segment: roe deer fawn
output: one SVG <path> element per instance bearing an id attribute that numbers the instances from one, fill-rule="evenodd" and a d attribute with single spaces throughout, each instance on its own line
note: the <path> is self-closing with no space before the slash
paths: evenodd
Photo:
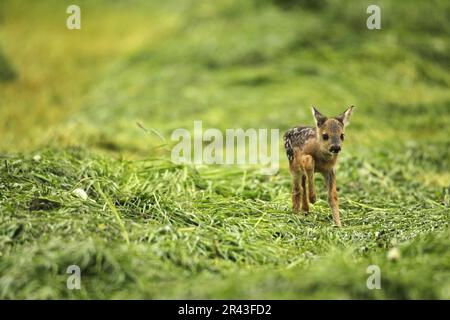
<path id="1" fill-rule="evenodd" d="M 294 212 L 298 212 L 301 198 L 302 209 L 305 213 L 309 211 L 308 199 L 310 203 L 316 202 L 316 195 L 314 185 L 314 173 L 319 172 L 324 176 L 328 192 L 328 202 L 332 212 L 334 222 L 336 226 L 340 227 L 339 205 L 336 187 L 335 167 L 336 161 L 344 139 L 344 129 L 349 123 L 349 119 L 352 113 L 354 107 L 350 106 L 345 112 L 338 116 L 333 118 L 328 118 L 320 113 L 314 106 L 312 109 L 313 115 L 316 123 L 316 127 L 311 127 L 301 126 L 290 129 L 284 135 L 285 148 L 289 162 L 292 179 L 292 204 Z M 308 186 L 308 193 L 306 189 Z"/>

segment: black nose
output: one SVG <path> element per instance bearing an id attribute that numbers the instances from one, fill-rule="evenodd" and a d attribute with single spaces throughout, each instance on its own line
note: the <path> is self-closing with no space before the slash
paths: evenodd
<path id="1" fill-rule="evenodd" d="M 329 150 L 331 151 L 329 152 L 335 153 L 339 153 L 341 151 L 341 147 L 338 145 L 332 145 Z"/>

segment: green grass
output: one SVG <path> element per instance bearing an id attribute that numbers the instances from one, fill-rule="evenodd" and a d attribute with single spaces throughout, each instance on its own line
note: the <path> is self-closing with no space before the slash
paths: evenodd
<path id="1" fill-rule="evenodd" d="M 0 81 L 3 82 L 11 81 L 15 79 L 17 75 L 10 63 L 8 59 L 5 56 L 1 50 L 0 52 Z"/>
<path id="2" fill-rule="evenodd" d="M 160 298 L 309 298 L 450 299 L 450 209 L 449 137 L 450 113 L 450 50 L 447 1 L 411 2 L 380 1 L 383 21 L 381 31 L 368 31 L 365 27 L 367 1 L 247 1 L 165 2 L 164 6 L 138 1 L 93 4 L 82 1 L 82 31 L 69 31 L 64 28 L 66 2 L 49 1 L 32 4 L 10 0 L 0 4 L 0 43 L 9 66 L 13 66 L 16 78 L 0 84 L 0 230 L 0 298 Z M 183 166 L 170 163 L 170 133 L 177 128 L 193 129 L 193 120 L 203 120 L 203 128 L 288 128 L 300 123 L 313 124 L 309 107 L 314 104 L 327 115 L 339 114 L 349 105 L 356 105 L 337 172 L 343 229 L 333 228 L 322 179 L 316 179 L 319 199 L 308 216 L 292 214 L 290 207 L 290 179 L 283 153 L 280 173 L 271 177 L 258 174 L 258 167 L 210 166 Z M 75 264 L 81 267 L 81 291 L 66 289 L 67 266 Z M 367 290 L 367 267 L 373 264 L 380 266 L 382 290 Z M 167 145 L 162 147 L 159 136 L 139 129 L 136 122 L 165 136 Z M 387 252 L 392 248 L 399 248 L 401 255 L 397 262 L 387 259 Z M 72 192 L 79 187 L 89 195 L 85 201 Z M 26 47 L 14 40 L 22 36 Z"/>

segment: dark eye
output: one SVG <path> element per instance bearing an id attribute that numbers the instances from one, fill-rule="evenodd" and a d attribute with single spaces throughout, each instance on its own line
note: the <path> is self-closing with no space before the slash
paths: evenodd
<path id="1" fill-rule="evenodd" d="M 344 134 L 341 134 L 340 137 L 343 142 L 344 139 Z"/>
<path id="2" fill-rule="evenodd" d="M 329 138 L 328 134 L 324 133 L 322 136 L 323 140 L 328 140 Z"/>

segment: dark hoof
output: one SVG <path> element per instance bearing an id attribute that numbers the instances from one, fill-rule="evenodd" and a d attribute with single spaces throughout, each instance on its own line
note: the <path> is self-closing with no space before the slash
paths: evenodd
<path id="1" fill-rule="evenodd" d="M 309 202 L 313 204 L 316 202 L 316 195 L 314 194 L 312 195 L 310 195 L 309 198 Z"/>

